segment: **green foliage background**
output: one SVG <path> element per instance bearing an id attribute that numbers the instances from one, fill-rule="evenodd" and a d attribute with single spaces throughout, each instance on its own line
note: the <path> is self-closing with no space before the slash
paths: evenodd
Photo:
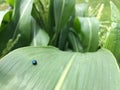
<path id="1" fill-rule="evenodd" d="M 94 7 L 93 8 L 99 3 L 104 3 L 105 5 L 103 12 L 102 19 L 103 20 L 110 20 L 110 6 L 109 1 L 113 1 L 118 8 L 120 8 L 120 1 L 118 0 L 77 0 L 77 2 L 80 2 L 89 1 L 90 6 Z"/>
<path id="2" fill-rule="evenodd" d="M 1 31 L 2 32 L 6 31 L 8 35 L 3 35 L 6 37 L 1 37 L 0 40 L 1 41 L 8 38 L 10 40 L 9 41 L 0 42 L 0 45 L 3 45 L 2 49 L 7 42 L 6 48 L 3 50 L 2 55 L 3 58 L 0 59 L 0 90 L 31 90 L 31 88 L 37 90 L 41 89 L 42 90 L 98 90 L 120 90 L 120 71 L 117 63 L 116 54 L 119 55 L 119 52 L 110 52 L 111 47 L 105 47 L 108 49 L 100 48 L 103 46 L 98 44 L 101 38 L 98 34 L 99 30 L 103 29 L 103 31 L 105 30 L 101 25 L 108 27 L 112 22 L 111 16 L 113 19 L 115 13 L 118 17 L 115 17 L 115 20 L 118 21 L 119 17 L 117 8 L 113 8 L 114 4 L 110 10 L 109 0 L 100 0 L 96 1 L 94 0 L 90 0 L 89 5 L 92 10 L 85 9 L 83 6 L 88 4 L 86 3 L 79 4 L 80 6 L 76 9 L 74 0 L 55 0 L 51 1 L 49 9 L 46 13 L 47 5 L 45 0 L 40 0 L 39 5 L 37 2 L 33 4 L 33 0 L 15 0 L 15 7 L 10 7 L 15 10 L 13 10 L 13 16 L 10 22 L 6 28 L 2 28 Z M 114 34 L 111 40 L 109 45 L 106 44 L 106 41 L 103 45 L 110 46 L 114 49 L 118 50 L 115 45 L 120 46 L 120 41 L 119 43 L 120 38 L 115 36 L 120 36 L 115 32 L 119 31 L 118 25 L 119 27 L 119 22 L 116 22 L 117 26 L 112 29 Z M 104 6 L 104 10 L 99 13 L 100 7 L 95 10 L 95 8 L 99 3 L 101 7 L 103 2 Z M 9 33 L 8 30 L 12 29 L 16 32 L 11 35 L 10 39 L 8 37 Z M 109 25 L 100 23 L 103 21 L 109 21 Z M 0 8 L 6 8 L 6 3 L 3 3 Z M 20 47 L 24 47 L 20 49 L 15 50 L 9 53 L 9 51 Z M 118 6 L 119 1 L 112 1 Z M 37 63 L 36 67 L 33 62 L 35 59 Z M 101 15 L 99 14 L 103 14 L 101 18 L 96 17 Z M 80 15 L 76 13 L 78 9 L 81 9 L 78 11 Z M 83 0 L 79 0 L 77 2 L 83 2 Z M 41 1 L 45 3 L 46 4 L 42 4 Z M 114 40 L 115 44 L 111 42 Z M 12 15 L 8 12 L 9 16 Z M 91 18 L 92 15 L 95 18 Z M 76 19 L 78 21 L 72 21 Z M 49 47 L 53 45 L 55 47 Z M 86 14 L 88 10 L 88 15 Z M 29 46 L 25 48 L 24 46 Z M 74 7 L 76 10 L 75 12 Z M 48 13 L 49 10 L 51 11 Z M 110 37 L 111 35 L 107 36 Z M 58 49 L 54 48 L 57 47 Z"/>

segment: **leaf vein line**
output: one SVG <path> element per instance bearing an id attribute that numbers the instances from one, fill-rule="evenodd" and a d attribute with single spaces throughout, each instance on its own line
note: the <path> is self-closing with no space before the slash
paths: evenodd
<path id="1" fill-rule="evenodd" d="M 69 71 L 71 66 L 72 66 L 73 60 L 76 58 L 74 57 L 78 54 L 74 54 L 71 58 L 64 70 L 57 84 L 56 85 L 54 90 L 60 90 L 62 86 L 67 75 Z"/>
<path id="2" fill-rule="evenodd" d="M 86 20 L 88 21 L 88 24 L 90 29 L 88 30 L 90 30 L 89 33 L 90 31 L 89 35 L 89 39 L 87 51 L 89 51 L 91 45 L 92 35 L 92 27 L 90 21 L 90 19 Z"/>

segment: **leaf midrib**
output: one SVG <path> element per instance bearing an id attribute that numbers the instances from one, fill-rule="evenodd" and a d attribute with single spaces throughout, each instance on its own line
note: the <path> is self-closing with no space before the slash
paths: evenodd
<path id="1" fill-rule="evenodd" d="M 89 32 L 89 38 L 87 51 L 91 50 L 90 49 L 92 38 L 92 26 L 90 22 L 90 19 L 88 17 L 87 22 L 88 20 Z"/>
<path id="2" fill-rule="evenodd" d="M 70 69 L 75 58 L 77 54 L 76 52 L 75 55 L 74 53 L 70 60 L 66 66 L 64 70 L 57 83 L 54 90 L 60 90 L 62 86 L 67 75 Z"/>

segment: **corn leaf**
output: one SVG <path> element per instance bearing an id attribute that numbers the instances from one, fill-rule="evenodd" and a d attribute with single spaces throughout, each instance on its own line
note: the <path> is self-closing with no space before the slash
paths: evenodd
<path id="1" fill-rule="evenodd" d="M 83 53 L 64 52 L 52 47 L 42 47 L 44 48 L 36 47 L 25 47 L 27 48 L 22 48 L 14 51 L 10 53 L 6 56 L 0 60 L 0 90 L 32 90 L 30 89 L 39 90 L 120 90 L 120 72 L 118 66 L 114 57 L 111 52 L 105 49 L 101 49 L 96 52 L 92 53 L 88 53 L 82 54 Z M 36 60 L 38 64 L 34 65 L 32 64 L 32 60 Z"/>

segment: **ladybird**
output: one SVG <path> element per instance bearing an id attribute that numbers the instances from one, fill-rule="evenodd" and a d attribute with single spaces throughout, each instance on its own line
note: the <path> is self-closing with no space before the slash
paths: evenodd
<path id="1" fill-rule="evenodd" d="M 36 60 L 32 60 L 32 63 L 33 65 L 37 65 L 37 61 Z"/>

